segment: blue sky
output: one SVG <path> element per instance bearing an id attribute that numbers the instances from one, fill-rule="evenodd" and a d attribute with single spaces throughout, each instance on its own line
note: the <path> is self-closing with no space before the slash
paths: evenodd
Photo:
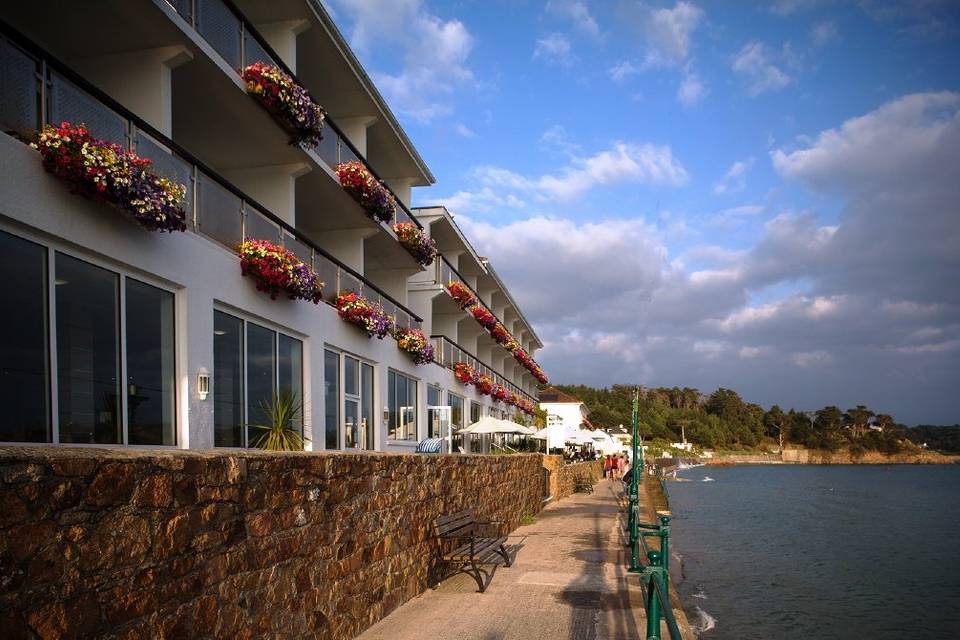
<path id="1" fill-rule="evenodd" d="M 906 422 L 960 422 L 960 157 L 960 3 L 932 0 L 912 2 L 796 0 L 762 3 L 731 2 L 523 1 L 327 0 L 331 13 L 438 179 L 435 187 L 415 191 L 415 204 L 445 203 L 502 275 L 547 346 L 537 357 L 555 381 L 736 388 L 750 401 L 802 408 L 863 403 Z"/>

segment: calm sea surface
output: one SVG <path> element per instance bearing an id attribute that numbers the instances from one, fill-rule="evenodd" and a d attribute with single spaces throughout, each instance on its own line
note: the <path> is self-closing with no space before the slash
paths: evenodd
<path id="1" fill-rule="evenodd" d="M 739 639 L 841 639 L 960 638 L 960 466 L 782 466 L 698 467 L 678 472 L 680 477 L 691 482 L 668 482 L 667 486 L 674 518 L 671 532 L 674 582 L 683 598 L 690 621 L 701 629 L 704 640 Z"/>

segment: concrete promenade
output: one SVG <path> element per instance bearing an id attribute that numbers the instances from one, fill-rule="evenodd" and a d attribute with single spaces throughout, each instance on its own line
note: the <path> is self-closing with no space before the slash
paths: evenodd
<path id="1" fill-rule="evenodd" d="M 618 482 L 600 481 L 592 494 L 575 494 L 543 509 L 534 524 L 520 527 L 510 538 L 514 563 L 510 568 L 497 566 L 485 594 L 477 593 L 475 580 L 463 573 L 447 579 L 438 587 L 408 602 L 361 635 L 358 640 L 627 640 L 644 638 L 645 624 L 643 596 L 638 577 L 625 571 L 625 548 L 619 530 Z"/>

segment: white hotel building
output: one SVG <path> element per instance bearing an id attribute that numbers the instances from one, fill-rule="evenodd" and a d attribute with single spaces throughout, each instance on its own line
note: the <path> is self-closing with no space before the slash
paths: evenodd
<path id="1" fill-rule="evenodd" d="M 0 442 L 192 448 L 245 447 L 260 404 L 281 390 L 292 390 L 304 403 L 302 426 L 308 449 L 410 451 L 423 437 L 446 436 L 447 420 L 457 428 L 486 415 L 511 418 L 515 409 L 456 381 L 452 367 L 466 360 L 524 399 L 535 402 L 537 385 L 533 375 L 452 300 L 443 286 L 453 279 L 466 283 L 531 356 L 543 345 L 490 264 L 477 254 L 444 207 L 410 209 L 411 188 L 433 184 L 434 178 L 318 0 L 104 0 L 96 2 L 29 1 L 4 3 L 0 16 L 0 282 L 3 289 L 0 342 Z M 43 123 L 85 123 L 94 137 L 117 143 L 153 161 L 155 172 L 186 185 L 187 232 L 147 232 L 125 211 L 72 194 L 68 185 L 44 170 L 38 151 L 29 145 Z M 247 91 L 239 72 L 254 61 L 272 62 L 294 77 L 328 113 L 322 142 L 315 149 L 290 144 L 288 134 Z M 326 284 L 321 304 L 270 298 L 241 273 L 237 247 L 245 236 L 281 243 L 314 268 Z M 435 240 L 442 255 L 425 269 L 399 244 L 391 225 L 372 221 L 340 185 L 333 167 L 358 158 L 391 189 L 397 200 L 397 220 L 417 222 Z M 390 336 L 379 341 L 340 319 L 332 301 L 346 290 L 382 303 L 400 326 L 418 327 L 434 341 L 436 362 L 417 366 Z"/>

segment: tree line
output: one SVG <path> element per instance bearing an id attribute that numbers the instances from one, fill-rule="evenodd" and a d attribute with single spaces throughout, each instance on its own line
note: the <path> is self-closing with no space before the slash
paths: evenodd
<path id="1" fill-rule="evenodd" d="M 684 433 L 688 441 L 707 449 L 755 449 L 764 445 L 782 447 L 788 444 L 833 451 L 848 447 L 853 455 L 870 450 L 891 454 L 924 442 L 932 449 L 960 452 L 960 429 L 949 427 L 926 427 L 911 429 L 897 423 L 891 415 L 875 412 L 862 404 L 845 410 L 833 405 L 814 411 L 783 410 L 778 404 L 766 409 L 757 404 L 745 402 L 735 390 L 720 388 L 706 396 L 696 388 L 662 387 L 652 388 L 640 387 L 639 406 L 640 431 L 644 438 L 677 443 Z M 616 385 L 609 388 L 595 388 L 583 385 L 554 385 L 559 389 L 582 400 L 589 410 L 589 419 L 596 426 L 610 427 L 620 425 L 630 428 L 632 424 L 632 401 L 636 386 Z"/>

